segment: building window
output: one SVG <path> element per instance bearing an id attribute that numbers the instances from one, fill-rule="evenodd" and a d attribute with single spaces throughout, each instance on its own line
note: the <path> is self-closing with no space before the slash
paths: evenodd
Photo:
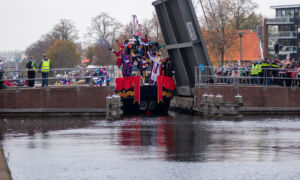
<path id="1" fill-rule="evenodd" d="M 286 17 L 290 17 L 291 16 L 290 9 L 286 9 L 285 11 L 285 15 Z"/>
<path id="2" fill-rule="evenodd" d="M 299 14 L 299 9 L 295 9 L 295 17 L 300 17 Z"/>
<path id="3" fill-rule="evenodd" d="M 280 8 L 278 11 L 277 9 L 278 15 L 278 17 L 281 17 L 282 15 L 282 10 Z"/>
<path id="4" fill-rule="evenodd" d="M 294 9 L 290 9 L 289 12 L 289 17 L 294 17 Z"/>
<path id="5" fill-rule="evenodd" d="M 284 8 L 281 12 L 282 17 L 285 17 L 286 16 Z"/>
<path id="6" fill-rule="evenodd" d="M 285 26 L 284 32 L 285 31 L 290 31 L 290 26 L 286 25 Z"/>

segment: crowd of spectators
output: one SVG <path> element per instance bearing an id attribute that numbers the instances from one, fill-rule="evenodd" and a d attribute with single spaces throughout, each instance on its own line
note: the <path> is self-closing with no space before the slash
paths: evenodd
<path id="1" fill-rule="evenodd" d="M 292 86 L 299 86 L 300 84 L 299 77 L 300 79 L 300 64 L 295 59 L 291 58 L 280 61 L 279 59 L 272 60 L 266 59 L 261 61 L 259 60 L 253 60 L 252 62 L 248 62 L 236 63 L 229 65 L 221 67 L 215 67 L 214 69 L 217 76 L 217 83 L 236 84 L 246 84 L 265 85 L 269 85 Z"/>

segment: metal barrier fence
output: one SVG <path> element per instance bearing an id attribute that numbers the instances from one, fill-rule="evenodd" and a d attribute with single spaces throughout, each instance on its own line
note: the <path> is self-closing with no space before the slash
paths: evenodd
<path id="1" fill-rule="evenodd" d="M 246 68 L 236 67 L 211 67 L 208 66 L 204 67 L 195 67 L 195 75 L 196 85 L 209 84 L 219 84 L 242 85 L 255 85 L 272 86 L 274 85 L 288 87 L 293 87 L 300 86 L 300 68 L 289 69 L 277 68 L 261 68 L 261 72 L 257 75 L 251 75 L 251 68 L 247 67 Z M 206 70 L 209 68 L 214 68 L 214 74 L 208 74 L 209 71 Z"/>
<path id="2" fill-rule="evenodd" d="M 110 85 L 115 85 L 115 79 L 121 75 L 121 70 L 116 66 L 102 66 L 95 68 L 64 68 L 50 69 L 48 80 L 50 85 L 99 85 L 103 86 Z M 2 81 L 7 82 L 6 86 L 11 87 L 26 87 L 29 80 L 34 80 L 37 87 L 41 85 L 43 79 L 40 72 L 40 68 L 35 70 L 35 78 L 33 79 L 28 78 L 26 68 L 21 70 L 7 70 L 3 72 L 3 77 Z M 106 75 L 100 74 L 99 71 L 106 69 Z M 100 84 L 100 80 L 104 81 Z"/>

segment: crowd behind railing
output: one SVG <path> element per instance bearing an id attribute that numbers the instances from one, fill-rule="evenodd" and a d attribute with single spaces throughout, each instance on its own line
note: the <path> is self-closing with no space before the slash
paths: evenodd
<path id="1" fill-rule="evenodd" d="M 223 84 L 231 84 L 254 85 L 276 85 L 280 86 L 291 87 L 300 86 L 300 64 L 294 59 L 290 59 L 281 61 L 277 59 L 275 60 L 267 60 L 257 61 L 255 60 L 251 62 L 236 63 L 231 65 L 214 67 L 196 67 L 196 84 L 214 83 Z"/>
<path id="2" fill-rule="evenodd" d="M 49 85 L 56 86 L 64 86 L 85 85 L 104 86 L 108 86 L 112 83 L 114 83 L 116 66 L 101 66 L 97 67 L 86 67 L 70 68 L 66 68 L 50 69 L 49 76 L 47 79 L 49 81 Z M 23 87 L 38 87 L 42 86 L 43 77 L 40 74 L 36 73 L 36 76 L 34 78 L 30 78 L 27 76 L 28 70 L 24 69 L 18 70 L 9 70 L 1 71 L 0 88 Z M 38 72 L 42 69 L 35 69 L 35 72 Z"/>

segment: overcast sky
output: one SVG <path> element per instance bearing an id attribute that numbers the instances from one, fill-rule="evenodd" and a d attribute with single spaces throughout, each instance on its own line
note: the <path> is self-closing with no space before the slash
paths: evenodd
<path id="1" fill-rule="evenodd" d="M 136 14 L 140 20 L 140 21 L 145 18 L 150 18 L 154 9 L 151 3 L 154 0 L 0 0 L 0 50 L 14 50 L 16 49 L 23 50 L 38 39 L 41 35 L 50 31 L 54 25 L 58 23 L 60 19 L 69 19 L 74 22 L 79 32 L 81 38 L 87 30 L 87 28 L 90 24 L 91 18 L 102 12 L 106 12 L 124 24 L 129 22 L 131 18 L 131 15 Z M 257 3 L 258 3 L 259 7 L 257 11 L 262 13 L 265 17 L 272 17 L 276 13 L 269 7 L 272 5 L 300 4 L 298 0 L 252 0 Z"/>

